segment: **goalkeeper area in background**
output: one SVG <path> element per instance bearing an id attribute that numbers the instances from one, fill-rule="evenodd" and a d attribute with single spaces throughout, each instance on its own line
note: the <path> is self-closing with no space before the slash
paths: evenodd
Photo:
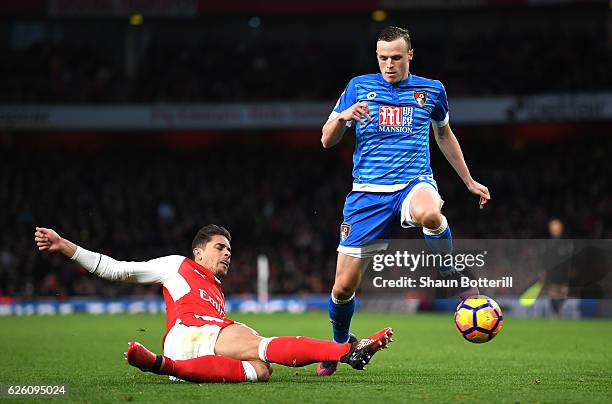
<path id="1" fill-rule="evenodd" d="M 610 402 L 612 389 L 612 320 L 553 320 L 510 318 L 505 322 L 503 333 L 489 344 L 475 345 L 464 341 L 454 327 L 452 313 L 440 314 L 399 315 L 362 313 L 354 319 L 352 331 L 360 335 L 390 324 L 395 328 L 394 343 L 389 350 L 373 359 L 366 371 L 359 372 L 342 365 L 336 374 L 328 378 L 316 377 L 313 365 L 303 368 L 284 368 L 276 365 L 270 382 L 253 384 L 211 384 L 173 383 L 164 377 L 140 372 L 126 364 L 122 356 L 129 340 L 136 340 L 160 352 L 164 321 L 163 315 L 72 315 L 64 316 L 4 317 L 0 319 L 0 338 L 3 348 L 0 384 L 66 385 L 66 395 L 59 399 L 63 402 L 215 402 L 226 400 L 241 402 L 411 402 L 468 402 L 481 401 L 514 403 L 527 402 Z M 234 315 L 235 319 L 251 326 L 264 335 L 303 335 L 329 339 L 329 324 L 325 313 Z M 5 395 L 0 401 L 11 399 Z"/>

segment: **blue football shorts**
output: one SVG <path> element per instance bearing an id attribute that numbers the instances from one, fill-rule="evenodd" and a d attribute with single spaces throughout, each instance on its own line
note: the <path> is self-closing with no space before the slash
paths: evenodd
<path id="1" fill-rule="evenodd" d="M 337 251 L 350 256 L 361 258 L 368 258 L 387 248 L 392 224 L 397 219 L 403 228 L 421 226 L 412 220 L 410 213 L 410 201 L 415 190 L 425 187 L 431 187 L 437 194 L 438 190 L 435 180 L 430 176 L 420 176 L 411 181 L 404 189 L 390 193 L 351 191 L 347 196 L 343 210 L 344 220 L 340 227 L 340 243 Z M 442 198 L 439 205 L 443 204 Z"/>

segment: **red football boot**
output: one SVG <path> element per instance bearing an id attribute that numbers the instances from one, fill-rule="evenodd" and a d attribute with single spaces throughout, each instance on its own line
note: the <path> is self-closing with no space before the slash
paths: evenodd
<path id="1" fill-rule="evenodd" d="M 133 341 L 129 343 L 128 350 L 125 355 L 125 358 L 129 364 L 143 371 L 150 371 L 156 373 L 160 370 L 163 364 L 163 356 L 157 355 L 149 350 L 139 343 Z"/>
<path id="2" fill-rule="evenodd" d="M 381 330 L 369 337 L 360 340 L 352 344 L 350 351 L 346 355 L 341 358 L 340 362 L 349 364 L 349 365 L 358 370 L 363 370 L 376 352 L 387 347 L 389 343 L 393 341 L 393 328 L 388 327 Z"/>

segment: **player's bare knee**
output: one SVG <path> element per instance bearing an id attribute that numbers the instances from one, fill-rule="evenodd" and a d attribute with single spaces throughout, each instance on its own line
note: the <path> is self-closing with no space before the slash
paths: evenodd
<path id="1" fill-rule="evenodd" d="M 426 210 L 422 215 L 419 221 L 425 228 L 431 229 L 435 229 L 439 228 L 442 224 L 442 215 L 440 211 L 436 210 Z"/>
<path id="2" fill-rule="evenodd" d="M 272 372 L 272 369 L 270 365 L 262 361 L 251 361 L 249 362 L 253 367 L 257 375 L 257 381 L 260 382 L 267 382 L 269 379 Z"/>
<path id="3" fill-rule="evenodd" d="M 355 291 L 353 287 L 336 282 L 332 290 L 332 293 L 335 298 L 341 300 L 346 300 L 350 299 L 353 295 Z"/>
<path id="4" fill-rule="evenodd" d="M 268 382 L 270 378 L 271 372 L 267 369 L 265 369 L 257 372 L 258 380 L 258 382 Z"/>

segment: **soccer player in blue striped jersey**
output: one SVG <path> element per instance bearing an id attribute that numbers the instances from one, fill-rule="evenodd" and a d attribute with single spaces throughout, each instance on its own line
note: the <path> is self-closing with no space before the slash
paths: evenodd
<path id="1" fill-rule="evenodd" d="M 425 240 L 433 252 L 445 254 L 452 252 L 452 235 L 447 220 L 441 212 L 442 202 L 430 165 L 429 142 L 429 129 L 431 124 L 439 148 L 465 184 L 469 191 L 479 197 L 479 206 L 481 210 L 490 198 L 489 190 L 471 177 L 458 142 L 449 125 L 449 111 L 445 89 L 440 81 L 425 78 L 409 73 L 409 66 L 414 54 L 408 30 L 396 27 L 387 27 L 379 34 L 376 52 L 380 73 L 357 76 L 349 82 L 322 129 L 322 143 L 324 148 L 330 148 L 340 142 L 347 128 L 355 127 L 356 147 L 353 157 L 353 187 L 346 199 L 340 233 L 335 281 L 329 301 L 329 311 L 335 342 L 343 343 L 354 337 L 348 332 L 355 307 L 355 292 L 360 283 L 363 270 L 372 256 L 388 246 L 379 240 L 388 239 L 391 225 L 397 221 L 403 227 L 422 227 Z M 323 362 L 317 369 L 318 375 L 330 375 L 335 371 L 337 363 Z M 453 268 L 439 268 L 443 276 L 456 275 Z"/>

